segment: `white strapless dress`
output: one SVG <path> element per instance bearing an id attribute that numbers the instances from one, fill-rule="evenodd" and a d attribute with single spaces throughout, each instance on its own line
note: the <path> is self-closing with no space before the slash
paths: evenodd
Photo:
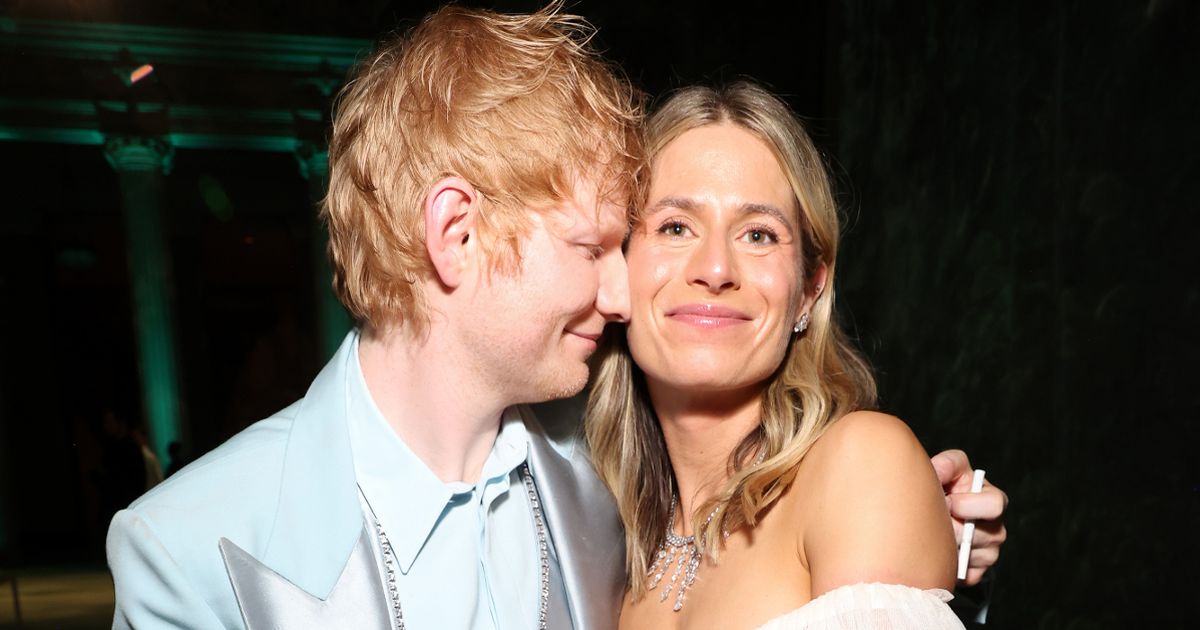
<path id="1" fill-rule="evenodd" d="M 924 590 L 902 585 L 861 583 L 837 588 L 826 593 L 795 610 L 773 619 L 756 630 L 963 630 L 964 626 L 947 604 L 953 597 L 949 592 L 941 589 Z"/>

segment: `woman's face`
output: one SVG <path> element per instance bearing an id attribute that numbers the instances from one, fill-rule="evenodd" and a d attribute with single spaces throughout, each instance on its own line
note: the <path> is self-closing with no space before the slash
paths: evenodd
<path id="1" fill-rule="evenodd" d="M 800 220 L 791 187 L 769 147 L 752 134 L 735 125 L 719 124 L 689 130 L 668 144 L 653 161 L 650 193 L 642 221 L 630 237 L 627 254 L 630 276 L 631 319 L 627 331 L 632 356 L 651 381 L 699 393 L 726 391 L 762 384 L 782 362 L 794 326 L 809 304 L 802 291 Z"/>

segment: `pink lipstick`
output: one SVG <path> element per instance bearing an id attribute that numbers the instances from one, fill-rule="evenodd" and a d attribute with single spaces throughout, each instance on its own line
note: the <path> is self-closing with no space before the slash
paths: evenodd
<path id="1" fill-rule="evenodd" d="M 706 303 L 685 304 L 666 311 L 666 317 L 672 320 L 698 327 L 708 329 L 717 329 L 746 323 L 751 320 L 750 316 L 741 311 L 722 305 Z"/>

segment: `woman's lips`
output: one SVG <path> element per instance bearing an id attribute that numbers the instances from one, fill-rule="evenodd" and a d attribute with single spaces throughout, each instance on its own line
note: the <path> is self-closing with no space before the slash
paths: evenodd
<path id="1" fill-rule="evenodd" d="M 715 329 L 744 324 L 751 320 L 750 316 L 736 309 L 721 305 L 700 303 L 683 305 L 669 309 L 666 313 L 667 318 L 678 322 L 705 329 Z"/>

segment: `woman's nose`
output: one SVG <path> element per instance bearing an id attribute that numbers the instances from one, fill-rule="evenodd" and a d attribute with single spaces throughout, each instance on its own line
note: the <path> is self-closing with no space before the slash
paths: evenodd
<path id="1" fill-rule="evenodd" d="M 686 272 L 689 284 L 705 287 L 710 293 L 719 293 L 729 290 L 735 290 L 740 287 L 735 259 L 730 249 L 730 245 L 725 238 L 703 238 L 691 256 Z"/>

